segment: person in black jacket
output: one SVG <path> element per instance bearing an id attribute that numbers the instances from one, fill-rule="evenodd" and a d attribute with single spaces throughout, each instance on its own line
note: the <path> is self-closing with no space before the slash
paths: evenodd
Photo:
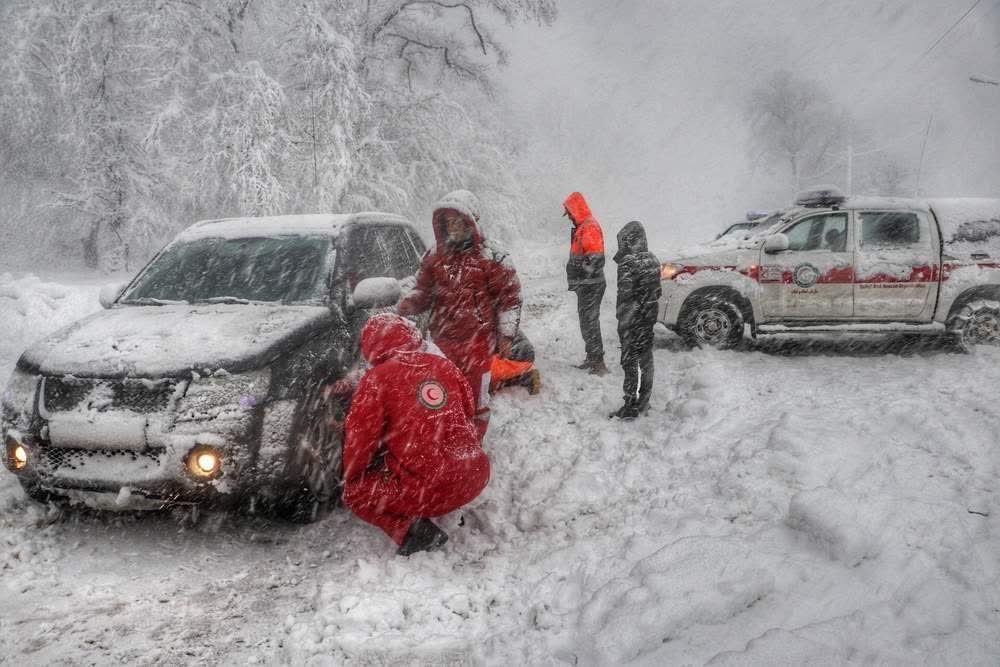
<path id="1" fill-rule="evenodd" d="M 659 260 L 649 251 L 645 231 L 640 221 L 630 221 L 617 235 L 619 248 L 613 260 L 617 263 L 617 284 L 618 288 L 616 312 L 621 350 L 621 364 L 625 373 L 623 406 L 609 416 L 626 420 L 634 419 L 648 410 L 654 374 L 653 355 L 653 328 L 657 320 L 658 303 L 661 293 Z"/>

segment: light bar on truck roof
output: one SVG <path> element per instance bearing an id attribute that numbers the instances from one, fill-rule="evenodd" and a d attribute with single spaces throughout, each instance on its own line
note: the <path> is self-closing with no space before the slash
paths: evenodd
<path id="1" fill-rule="evenodd" d="M 795 205 L 810 208 L 837 208 L 847 199 L 844 195 L 838 188 L 830 186 L 831 187 L 822 187 L 802 192 L 798 194 L 795 200 Z"/>

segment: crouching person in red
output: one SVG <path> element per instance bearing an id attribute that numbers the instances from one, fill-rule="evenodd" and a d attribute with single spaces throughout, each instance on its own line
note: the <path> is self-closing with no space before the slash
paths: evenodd
<path id="1" fill-rule="evenodd" d="M 394 314 L 382 314 L 372 317 L 362 329 L 361 352 L 372 366 L 359 384 L 346 419 L 343 461 L 345 484 L 343 502 L 360 518 L 382 529 L 399 547 L 399 555 L 440 548 L 448 539 L 447 534 L 429 519 L 453 512 L 477 497 L 488 484 L 491 464 L 481 445 L 474 419 L 476 408 L 471 389 L 458 368 L 444 357 L 424 351 L 421 333 L 406 319 Z"/>

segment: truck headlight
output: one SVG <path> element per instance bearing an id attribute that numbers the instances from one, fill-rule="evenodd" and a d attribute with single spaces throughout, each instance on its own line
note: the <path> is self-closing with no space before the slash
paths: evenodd
<path id="1" fill-rule="evenodd" d="M 660 277 L 662 281 L 671 280 L 681 271 L 682 267 L 671 263 L 661 263 Z"/>

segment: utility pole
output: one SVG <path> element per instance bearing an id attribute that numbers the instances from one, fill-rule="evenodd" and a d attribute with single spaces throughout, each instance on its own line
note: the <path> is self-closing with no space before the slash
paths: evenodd
<path id="1" fill-rule="evenodd" d="M 849 143 L 847 147 L 846 172 L 846 195 L 851 197 L 853 186 L 853 146 Z"/>

